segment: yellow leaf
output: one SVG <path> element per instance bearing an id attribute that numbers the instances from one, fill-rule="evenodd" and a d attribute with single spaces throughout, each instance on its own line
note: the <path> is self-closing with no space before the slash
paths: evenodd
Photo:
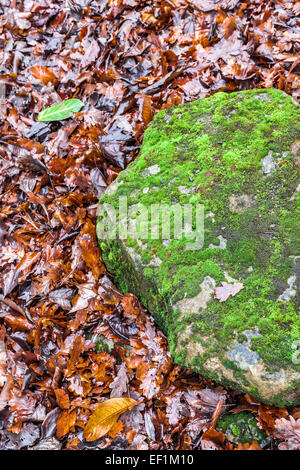
<path id="1" fill-rule="evenodd" d="M 103 436 L 111 429 L 118 419 L 120 415 L 129 409 L 131 409 L 139 403 L 135 400 L 130 398 L 125 397 L 123 398 L 115 398 L 109 399 L 104 402 L 100 403 L 94 412 L 90 417 L 84 429 L 83 433 L 83 437 L 88 441 L 92 441 L 98 439 Z"/>

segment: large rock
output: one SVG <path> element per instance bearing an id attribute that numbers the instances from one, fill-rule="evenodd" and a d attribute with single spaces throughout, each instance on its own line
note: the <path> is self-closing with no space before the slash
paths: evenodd
<path id="1" fill-rule="evenodd" d="M 100 201 L 100 214 L 97 225 L 103 258 L 116 283 L 125 291 L 134 292 L 149 310 L 168 337 L 171 353 L 175 362 L 188 367 L 218 382 L 247 392 L 265 402 L 278 405 L 300 404 L 300 343 L 299 296 L 296 287 L 299 271 L 297 247 L 297 230 L 299 226 L 296 209 L 299 187 L 300 135 L 299 108 L 291 97 L 276 89 L 259 89 L 228 94 L 221 92 L 210 97 L 159 112 L 146 131 L 140 154 L 108 189 Z M 193 223 L 185 219 L 185 234 L 172 233 L 175 220 L 171 224 L 171 237 L 157 232 L 161 228 L 166 231 L 168 210 L 178 211 L 185 203 L 193 206 Z M 152 206 L 151 237 L 141 232 L 138 237 L 134 230 L 142 229 L 144 206 L 150 211 Z M 204 244 L 201 246 L 201 205 L 204 205 Z M 158 210 L 157 204 L 165 204 L 163 220 L 154 220 Z M 124 232 L 126 197 L 128 205 L 128 235 Z M 115 235 L 115 229 L 122 220 L 123 226 Z M 197 238 L 193 241 L 191 231 L 197 230 Z"/>

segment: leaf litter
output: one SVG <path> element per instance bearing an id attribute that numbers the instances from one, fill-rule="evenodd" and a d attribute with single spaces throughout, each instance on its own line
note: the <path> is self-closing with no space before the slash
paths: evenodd
<path id="1" fill-rule="evenodd" d="M 257 450 L 258 443 L 233 445 L 214 426 L 222 414 L 249 410 L 255 415 L 259 425 L 273 438 L 270 449 L 299 449 L 299 408 L 277 408 L 261 404 L 251 397 L 217 385 L 205 378 L 172 363 L 166 339 L 134 295 L 118 292 L 103 263 L 95 232 L 98 198 L 124 168 L 137 156 L 145 128 L 159 110 L 209 95 L 215 92 L 274 86 L 299 99 L 299 1 L 230 1 L 164 0 L 151 2 L 144 0 L 63 1 L 3 0 L 0 7 L 0 84 L 6 95 L 0 105 L 0 193 L 0 449 L 169 449 L 196 449 Z M 53 123 L 37 121 L 39 115 L 68 100 L 84 104 Z M 225 285 L 216 294 L 221 301 L 238 292 Z"/>

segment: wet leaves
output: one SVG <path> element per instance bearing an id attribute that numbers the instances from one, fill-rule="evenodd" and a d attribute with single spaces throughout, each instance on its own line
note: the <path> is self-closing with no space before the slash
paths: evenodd
<path id="1" fill-rule="evenodd" d="M 56 0 L 39 7 L 33 2 L 2 2 L 0 35 L 1 81 L 5 86 L 5 100 L 1 100 L 0 147 L 0 448 L 69 449 L 108 448 L 125 449 L 233 449 L 233 445 L 215 430 L 215 422 L 225 413 L 248 410 L 253 412 L 260 426 L 273 437 L 272 448 L 297 448 L 299 409 L 276 408 L 260 404 L 249 396 L 219 387 L 209 380 L 172 364 L 166 339 L 134 295 L 121 293 L 114 285 L 102 262 L 95 231 L 98 198 L 138 153 L 144 131 L 158 111 L 216 92 L 275 86 L 299 99 L 299 65 L 298 54 L 299 2 L 162 0 L 152 2 L 108 0 L 93 2 Z M 89 443 L 80 436 L 98 404 L 125 397 L 139 403 L 134 408 L 108 418 L 105 435 Z M 235 284 L 224 285 L 215 293 L 221 302 L 237 292 Z M 236 447 L 255 451 L 258 443 Z M 97 419 L 88 436 L 97 436 Z"/>
<path id="2" fill-rule="evenodd" d="M 300 450 L 300 419 L 296 420 L 291 416 L 287 419 L 283 418 L 276 420 L 275 426 L 276 432 L 276 436 L 283 442 L 280 442 L 279 447 L 280 450 Z"/>

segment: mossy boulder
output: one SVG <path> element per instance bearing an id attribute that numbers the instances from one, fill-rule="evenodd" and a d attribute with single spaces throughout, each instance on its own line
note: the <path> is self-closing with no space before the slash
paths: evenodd
<path id="1" fill-rule="evenodd" d="M 247 392 L 264 402 L 277 405 L 300 404 L 300 336 L 299 295 L 297 288 L 298 265 L 299 201 L 300 124 L 299 107 L 290 96 L 276 89 L 256 89 L 228 94 L 223 92 L 159 112 L 146 131 L 139 157 L 123 171 L 101 199 L 97 229 L 103 258 L 117 285 L 126 292 L 134 292 L 149 310 L 168 337 L 171 354 L 176 363 L 190 368 L 225 385 Z M 185 223 L 180 237 L 175 222 L 176 209 L 191 206 L 192 223 Z M 165 235 L 168 213 L 173 213 L 169 239 Z M 148 210 L 149 226 L 145 236 L 144 207 Z M 201 217 L 205 220 L 203 229 L 197 227 Z M 128 216 L 124 216 L 124 203 L 128 206 Z M 233 295 L 222 297 L 226 290 Z M 157 217 L 160 209 L 163 217 Z"/>

